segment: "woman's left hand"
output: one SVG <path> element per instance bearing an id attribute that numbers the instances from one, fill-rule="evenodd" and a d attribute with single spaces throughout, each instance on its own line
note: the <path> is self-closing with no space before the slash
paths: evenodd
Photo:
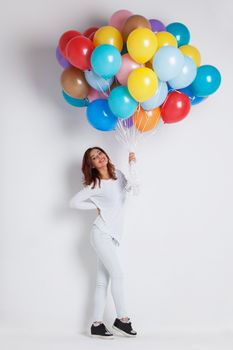
<path id="1" fill-rule="evenodd" d="M 136 162 L 136 157 L 134 152 L 130 152 L 129 155 L 129 163 L 132 161 Z"/>

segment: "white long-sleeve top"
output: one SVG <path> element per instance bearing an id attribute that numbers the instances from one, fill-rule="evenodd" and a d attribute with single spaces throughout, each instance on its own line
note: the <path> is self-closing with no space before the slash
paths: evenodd
<path id="1" fill-rule="evenodd" d="M 100 228 L 104 232 L 110 234 L 119 244 L 124 230 L 124 212 L 127 193 L 134 194 L 134 195 L 139 193 L 135 189 L 139 184 L 135 177 L 128 181 L 123 173 L 117 169 L 116 172 L 117 180 L 111 179 L 102 179 L 100 185 L 97 183 L 96 187 L 92 189 L 92 185 L 87 185 L 74 196 L 70 201 L 70 207 L 72 208 L 85 210 L 100 209 L 100 213 L 95 220 L 93 224 Z"/>

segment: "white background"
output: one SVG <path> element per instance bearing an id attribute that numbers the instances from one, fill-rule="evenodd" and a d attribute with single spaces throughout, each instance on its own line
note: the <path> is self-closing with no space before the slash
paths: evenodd
<path id="1" fill-rule="evenodd" d="M 68 208 L 68 201 L 81 187 L 81 162 L 84 151 L 90 146 L 100 145 L 108 152 L 114 164 L 127 173 L 127 153 L 117 142 L 112 133 L 101 133 L 91 127 L 86 120 L 85 109 L 75 109 L 63 100 L 59 81 L 62 70 L 56 61 L 55 50 L 60 35 L 66 30 L 75 29 L 82 31 L 93 25 L 105 25 L 113 12 L 122 8 L 126 8 L 137 14 L 162 20 L 166 25 L 175 21 L 183 22 L 190 28 L 192 44 L 200 49 L 203 64 L 214 64 L 222 73 L 222 84 L 218 92 L 199 105 L 193 107 L 188 117 L 181 122 L 161 128 L 155 136 L 144 141 L 137 151 L 139 175 L 143 184 L 140 197 L 130 198 L 125 235 L 120 249 L 126 277 L 126 295 L 129 314 L 136 329 L 141 332 L 166 331 L 233 331 L 233 257 L 232 253 L 233 233 L 232 211 L 233 185 L 232 150 L 233 146 L 232 83 L 232 6 L 230 1 L 189 1 L 185 0 L 167 1 L 95 1 L 47 0 L 35 1 L 23 0 L 19 2 L 7 1 L 1 11 L 1 123 L 0 127 L 1 139 L 1 185 L 0 326 L 3 332 L 34 331 L 82 332 L 90 327 L 95 278 L 95 256 L 88 240 L 89 230 L 96 215 L 95 211 L 75 211 Z M 114 305 L 109 291 L 105 320 L 111 324 L 115 317 Z"/>

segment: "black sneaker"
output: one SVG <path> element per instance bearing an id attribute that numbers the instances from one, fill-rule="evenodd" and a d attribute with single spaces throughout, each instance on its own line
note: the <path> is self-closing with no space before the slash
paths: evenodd
<path id="1" fill-rule="evenodd" d="M 112 328 L 116 330 L 120 333 L 126 336 L 131 337 L 135 337 L 137 334 L 138 333 L 134 330 L 132 328 L 131 322 L 123 322 L 118 318 L 116 318 L 114 323 L 112 327 Z"/>
<path id="2" fill-rule="evenodd" d="M 92 323 L 91 330 L 91 336 L 93 337 L 105 339 L 114 339 L 113 334 L 105 327 L 104 323 L 102 323 L 97 326 L 94 326 Z"/>

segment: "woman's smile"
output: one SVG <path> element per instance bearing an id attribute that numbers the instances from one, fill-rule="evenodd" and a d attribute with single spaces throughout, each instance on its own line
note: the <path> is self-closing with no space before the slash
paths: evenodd
<path id="1" fill-rule="evenodd" d="M 99 163 L 101 164 L 105 162 L 106 162 L 106 158 L 104 158 L 100 160 Z"/>

